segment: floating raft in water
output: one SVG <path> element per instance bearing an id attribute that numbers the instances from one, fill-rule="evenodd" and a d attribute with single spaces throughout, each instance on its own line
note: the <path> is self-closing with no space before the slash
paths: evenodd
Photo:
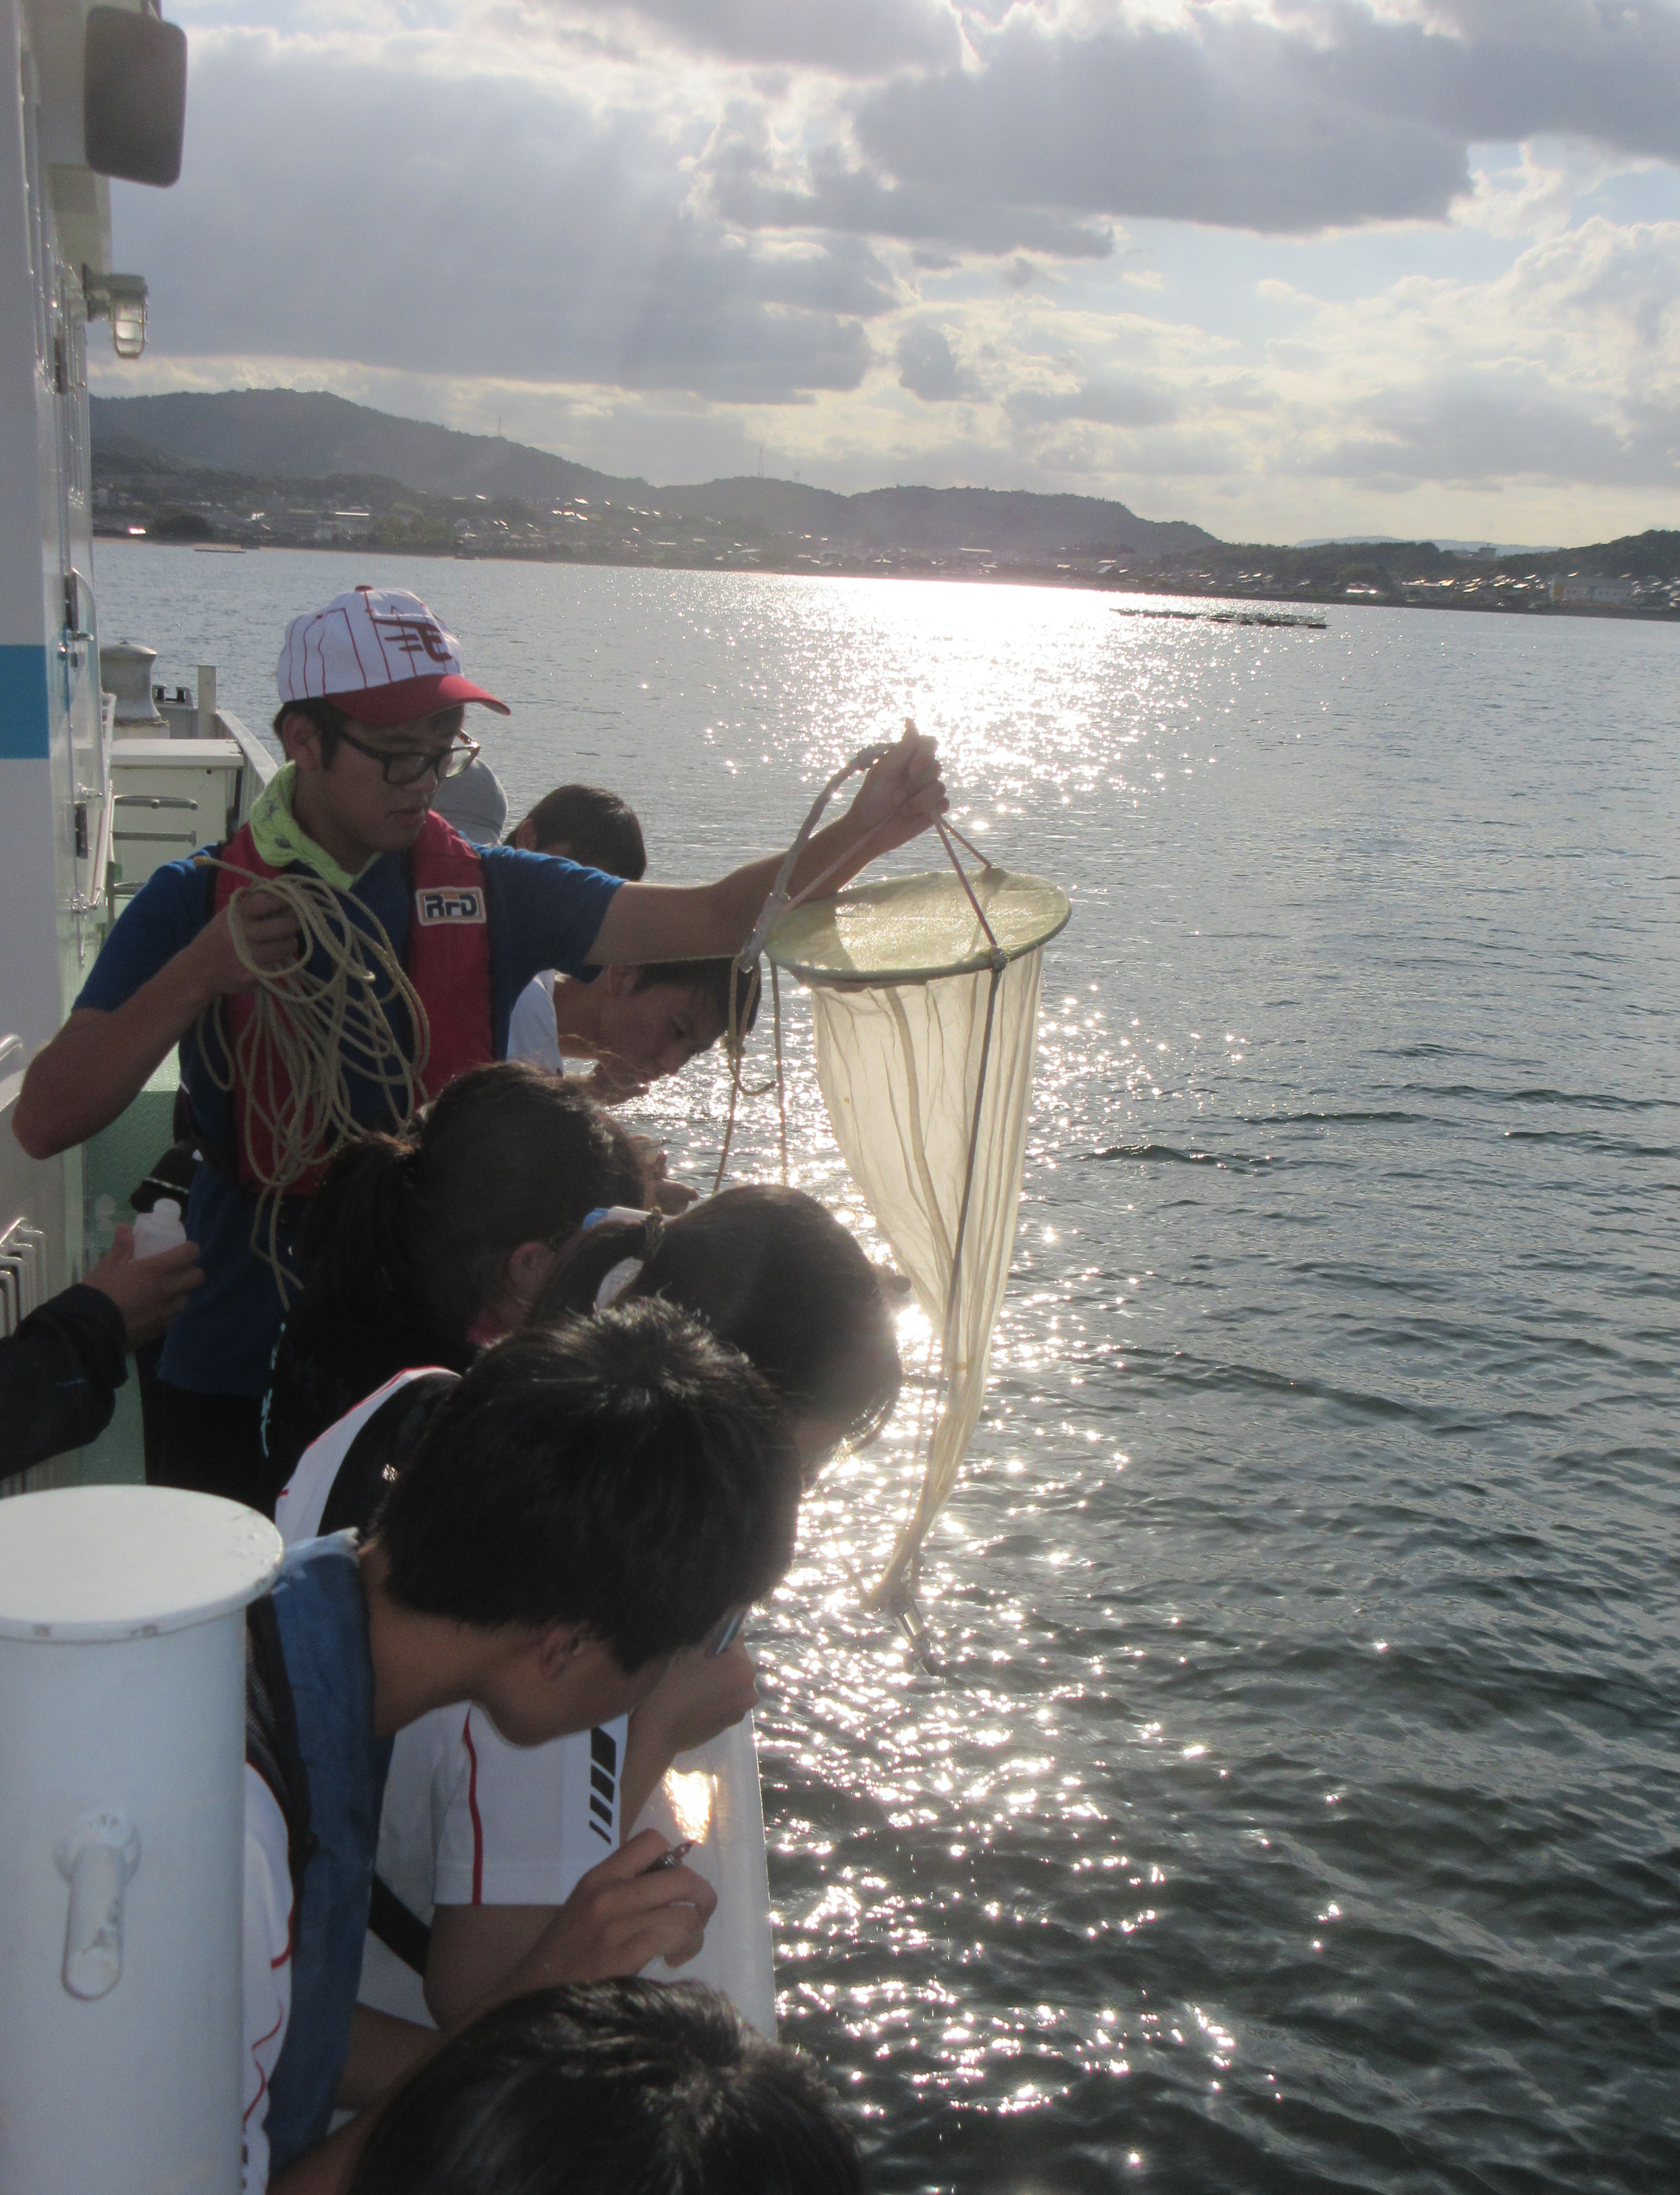
<path id="1" fill-rule="evenodd" d="M 1281 612 L 1212 611 L 1140 608 L 1114 605 L 1114 614 L 1125 616 L 1189 621 L 1212 621 L 1238 625 L 1274 628 L 1302 628 L 1317 631 L 1327 630 L 1326 619 Z"/>

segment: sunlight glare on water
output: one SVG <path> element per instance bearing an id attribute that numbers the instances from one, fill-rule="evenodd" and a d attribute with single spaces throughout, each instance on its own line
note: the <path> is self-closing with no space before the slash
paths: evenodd
<path id="1" fill-rule="evenodd" d="M 563 778 L 611 784 L 641 812 L 656 877 L 708 876 L 786 838 L 827 772 L 909 714 L 940 736 L 957 815 L 1002 861 L 1056 878 L 1076 912 L 1046 958 L 1040 1055 L 1016 1257 L 971 1466 L 927 1551 L 930 1667 L 859 1604 L 910 1501 L 927 1322 L 904 1314 L 905 1401 L 881 1440 L 834 1463 L 806 1507 L 796 1569 L 753 1631 L 784 2034 L 819 2054 L 865 2121 L 880 2190 L 1359 2190 L 1650 2191 L 1680 2183 L 1672 2086 L 1680 1910 L 1675 1475 L 1680 872 L 1680 638 L 1648 625 L 1346 610 L 1322 633 L 1142 619 L 1079 591 L 292 556 L 217 558 L 101 546 L 105 626 L 161 648 L 160 677 L 216 660 L 227 705 L 264 722 L 285 619 L 357 581 L 418 587 L 465 641 L 468 667 L 517 708 L 484 735 L 518 813 Z M 886 1253 L 825 1129 L 803 995 L 786 992 L 793 1174 Z M 710 1179 L 726 1108 L 724 1072 L 707 1061 L 639 1109 L 679 1172 Z M 746 1104 L 730 1178 L 775 1177 L 775 1105 Z"/>

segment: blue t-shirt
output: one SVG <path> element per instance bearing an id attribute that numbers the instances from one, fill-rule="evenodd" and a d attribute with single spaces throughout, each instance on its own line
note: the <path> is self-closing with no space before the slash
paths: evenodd
<path id="1" fill-rule="evenodd" d="M 208 1163 L 197 1172 L 186 1217 L 187 1232 L 202 1253 L 206 1278 L 167 1334 L 159 1368 L 165 1380 L 201 1392 L 261 1395 L 282 1311 L 274 1274 L 251 1247 L 257 1200 Z M 575 977 L 592 974 L 585 963 L 620 880 L 559 859 L 506 847 L 482 849 L 489 932 L 492 1041 L 495 1057 L 505 1057 L 510 1018 L 515 1001 L 534 975 L 552 966 Z M 111 1012 L 121 1006 L 196 936 L 213 915 L 216 871 L 183 859 L 158 869 L 115 924 L 75 1006 Z M 378 919 L 399 955 L 405 955 L 412 896 L 405 855 L 381 856 L 341 898 L 359 928 L 364 911 Z M 231 1100 L 216 1080 L 199 1040 L 203 1023 L 180 1042 L 181 1073 L 201 1137 L 230 1158 L 236 1144 Z M 388 1103 L 379 1089 L 350 1078 L 352 1109 L 371 1126 L 388 1126 Z"/>

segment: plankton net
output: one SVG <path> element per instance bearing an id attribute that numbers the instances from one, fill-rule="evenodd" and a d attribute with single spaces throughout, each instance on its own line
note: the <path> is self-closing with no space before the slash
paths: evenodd
<path id="1" fill-rule="evenodd" d="M 803 846 L 834 787 L 885 751 L 863 753 L 827 786 L 791 851 L 741 964 L 749 967 L 758 951 L 811 989 L 818 1081 L 840 1150 L 927 1315 L 938 1350 L 938 1415 L 919 1491 L 872 1598 L 875 1604 L 909 1612 L 926 1535 L 951 1494 L 983 1405 L 990 1345 L 1014 1246 L 1034 1060 L 1042 952 L 1071 919 L 1068 899 L 1053 882 L 1000 868 L 969 846 L 980 867 L 965 871 L 947 826 L 937 822 L 951 867 L 788 902 L 787 884 Z M 779 996 L 776 1042 L 781 1091 Z"/>

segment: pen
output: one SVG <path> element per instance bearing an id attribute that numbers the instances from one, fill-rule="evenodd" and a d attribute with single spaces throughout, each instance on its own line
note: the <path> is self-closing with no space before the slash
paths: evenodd
<path id="1" fill-rule="evenodd" d="M 680 1864 L 693 1848 L 694 1840 L 681 1841 L 670 1848 L 642 1872 L 646 1875 L 673 1869 Z"/>

